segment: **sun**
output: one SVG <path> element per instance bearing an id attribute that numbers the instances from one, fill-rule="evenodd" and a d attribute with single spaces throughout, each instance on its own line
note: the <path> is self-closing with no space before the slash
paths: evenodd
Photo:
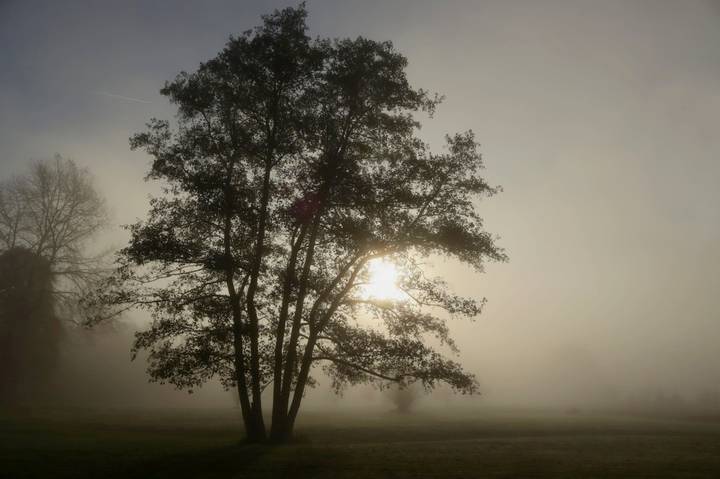
<path id="1" fill-rule="evenodd" d="M 368 262 L 368 282 L 362 287 L 361 296 L 368 299 L 383 300 L 393 300 L 397 301 L 404 300 L 408 297 L 398 286 L 398 282 L 400 274 L 395 264 L 383 259 L 375 259 Z"/>

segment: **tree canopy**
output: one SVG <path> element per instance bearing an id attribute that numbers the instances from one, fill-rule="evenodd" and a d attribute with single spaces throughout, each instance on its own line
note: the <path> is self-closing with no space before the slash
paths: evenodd
<path id="1" fill-rule="evenodd" d="M 46 261 L 50 270 L 54 304 L 68 310 L 65 319 L 72 320 L 78 303 L 92 285 L 102 277 L 99 258 L 88 255 L 86 248 L 88 240 L 94 237 L 107 223 L 107 213 L 104 199 L 95 188 L 90 171 L 80 167 L 72 160 L 56 155 L 53 159 L 33 162 L 26 173 L 0 183 L 0 253 L 14 250 L 19 248 L 30 252 Z"/>
<path id="2" fill-rule="evenodd" d="M 136 335 L 135 350 L 148 349 L 151 378 L 191 390 L 214 376 L 238 391 L 248 439 L 261 441 L 266 435 L 262 406 L 262 391 L 272 391 L 272 439 L 282 441 L 290 436 L 305 390 L 320 365 L 337 387 L 360 382 L 421 382 L 429 388 L 441 381 L 464 393 L 476 392 L 476 379 L 441 353 L 442 345 L 456 352 L 446 323 L 447 315 L 472 318 L 481 312 L 482 301 L 453 295 L 441 278 L 430 277 L 423 264 L 448 256 L 481 271 L 485 261 L 506 259 L 476 212 L 477 199 L 497 192 L 480 176 L 483 166 L 474 135 L 470 131 L 448 136 L 443 153 L 434 153 L 417 136 L 419 111 L 432 115 L 440 99 L 410 85 L 405 71 L 408 60 L 389 43 L 365 39 L 311 39 L 307 33 L 305 7 L 301 6 L 264 15 L 262 25 L 229 40 L 223 51 L 191 73 L 182 72 L 160 91 L 178 108 L 177 125 L 153 119 L 145 132 L 132 136 L 131 147 L 144 149 L 154 158 L 147 178 L 163 182 L 165 194 L 152 200 L 147 219 L 130 226 L 131 242 L 120 252 L 118 273 L 99 291 L 98 302 L 126 307 L 144 307 L 152 312 L 152 324 Z M 398 284 L 407 298 L 392 301 L 363 294 L 371 263 L 380 259 L 393 262 L 402 272 Z"/>

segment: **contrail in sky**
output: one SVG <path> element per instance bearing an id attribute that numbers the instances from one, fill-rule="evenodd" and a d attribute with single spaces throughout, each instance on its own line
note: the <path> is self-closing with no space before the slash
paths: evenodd
<path id="1" fill-rule="evenodd" d="M 98 91 L 93 93 L 95 93 L 95 94 L 109 97 L 114 98 L 121 99 L 125 100 L 140 103 L 149 104 L 152 102 L 144 100 L 125 96 L 106 92 Z"/>

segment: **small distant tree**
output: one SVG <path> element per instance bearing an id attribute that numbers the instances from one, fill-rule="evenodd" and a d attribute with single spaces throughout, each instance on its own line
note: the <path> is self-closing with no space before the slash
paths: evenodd
<path id="1" fill-rule="evenodd" d="M 153 199 L 148 219 L 130 227 L 131 241 L 121 252 L 118 274 L 100 290 L 96 301 L 124 308 L 142 306 L 153 312 L 152 326 L 136 335 L 135 350 L 148 349 L 151 378 L 191 390 L 214 376 L 237 391 L 249 441 L 266 439 L 261 392 L 272 391 L 272 441 L 289 440 L 313 367 L 322 366 L 337 388 L 357 382 L 421 382 L 428 388 L 441 381 L 464 393 L 476 392 L 475 377 L 431 347 L 428 335 L 453 348 L 442 311 L 471 318 L 479 313 L 483 303 L 451 294 L 442 280 L 426 276 L 419 258 L 453 257 L 481 272 L 485 259 L 504 260 L 475 210 L 476 200 L 496 192 L 480 175 L 482 163 L 472 131 L 447 137 L 446 152 L 434 155 L 414 134 L 419 125 L 413 114 L 434 111 L 439 99 L 409 85 L 405 72 L 407 61 L 390 43 L 366 39 L 312 40 L 306 33 L 306 10 L 303 5 L 264 16 L 262 25 L 230 40 L 224 50 L 193 73 L 182 73 L 160 91 L 178 108 L 178 126 L 152 119 L 147 131 L 131 138 L 132 148 L 143 148 L 154 158 L 148 177 L 166 184 L 166 195 Z M 370 261 L 380 258 L 391 261 L 404 271 L 401 285 L 409 300 L 385 301 L 362 294 Z"/>
<path id="2" fill-rule="evenodd" d="M 400 384 L 389 389 L 387 393 L 389 398 L 395 406 L 397 412 L 404 413 L 410 412 L 419 397 L 420 393 L 418 389 L 411 384 L 406 385 L 404 384 Z"/>

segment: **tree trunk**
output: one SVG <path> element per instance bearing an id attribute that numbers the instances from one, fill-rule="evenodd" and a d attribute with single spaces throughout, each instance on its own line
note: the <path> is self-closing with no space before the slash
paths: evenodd
<path id="1" fill-rule="evenodd" d="M 251 268 L 249 285 L 246 300 L 249 319 L 250 335 L 250 369 L 251 379 L 250 390 L 252 401 L 253 430 L 265 437 L 265 429 L 262 411 L 260 368 L 259 361 L 259 322 L 255 302 L 255 298 L 261 266 L 263 261 L 263 251 L 267 217 L 267 212 L 270 190 L 270 178 L 272 167 L 270 159 L 266 162 L 263 182 L 260 217 L 254 252 L 254 260 Z"/>
<path id="2" fill-rule="evenodd" d="M 312 360 L 312 351 L 315 347 L 316 335 L 312 334 L 306 347 L 302 360 L 301 368 L 295 389 L 282 389 L 282 396 L 278 401 L 274 401 L 274 408 L 280 407 L 283 409 L 277 410 L 273 409 L 273 420 L 270 435 L 270 441 L 274 443 L 286 443 L 292 439 L 294 430 L 295 422 L 306 385 Z M 289 409 L 287 408 L 292 394 L 293 399 Z"/>
<path id="3" fill-rule="evenodd" d="M 276 341 L 274 353 L 273 403 L 272 412 L 271 439 L 277 435 L 276 430 L 282 428 L 281 424 L 287 411 L 287 400 L 284 400 L 282 396 L 283 349 L 286 325 L 289 313 L 290 298 L 296 271 L 297 258 L 307 230 L 307 226 L 305 223 L 298 234 L 298 237 L 292 245 L 291 256 L 286 269 L 285 274 L 283 290 L 283 297 L 278 324 L 276 331 Z"/>
<path id="4" fill-rule="evenodd" d="M 246 434 L 246 440 L 249 442 L 263 442 L 266 438 L 266 433 L 262 415 L 262 409 L 255 406 L 258 406 L 254 401 L 251 403 L 248 396 L 248 389 L 244 372 L 244 359 L 242 353 L 242 334 L 240 330 L 240 322 L 236 320 L 233 325 L 234 341 L 234 363 L 237 388 Z"/>
<path id="5" fill-rule="evenodd" d="M 287 413 L 277 414 L 274 418 L 271 429 L 270 436 L 270 440 L 272 443 L 279 444 L 286 443 L 290 441 L 292 437 L 292 428 L 290 425 L 289 419 Z"/>
<path id="6" fill-rule="evenodd" d="M 261 413 L 261 408 L 256 408 L 254 403 L 249 416 L 249 420 L 245 422 L 246 436 L 246 441 L 252 443 L 258 443 L 265 442 L 267 438 L 267 434 L 265 428 L 263 419 Z"/>

